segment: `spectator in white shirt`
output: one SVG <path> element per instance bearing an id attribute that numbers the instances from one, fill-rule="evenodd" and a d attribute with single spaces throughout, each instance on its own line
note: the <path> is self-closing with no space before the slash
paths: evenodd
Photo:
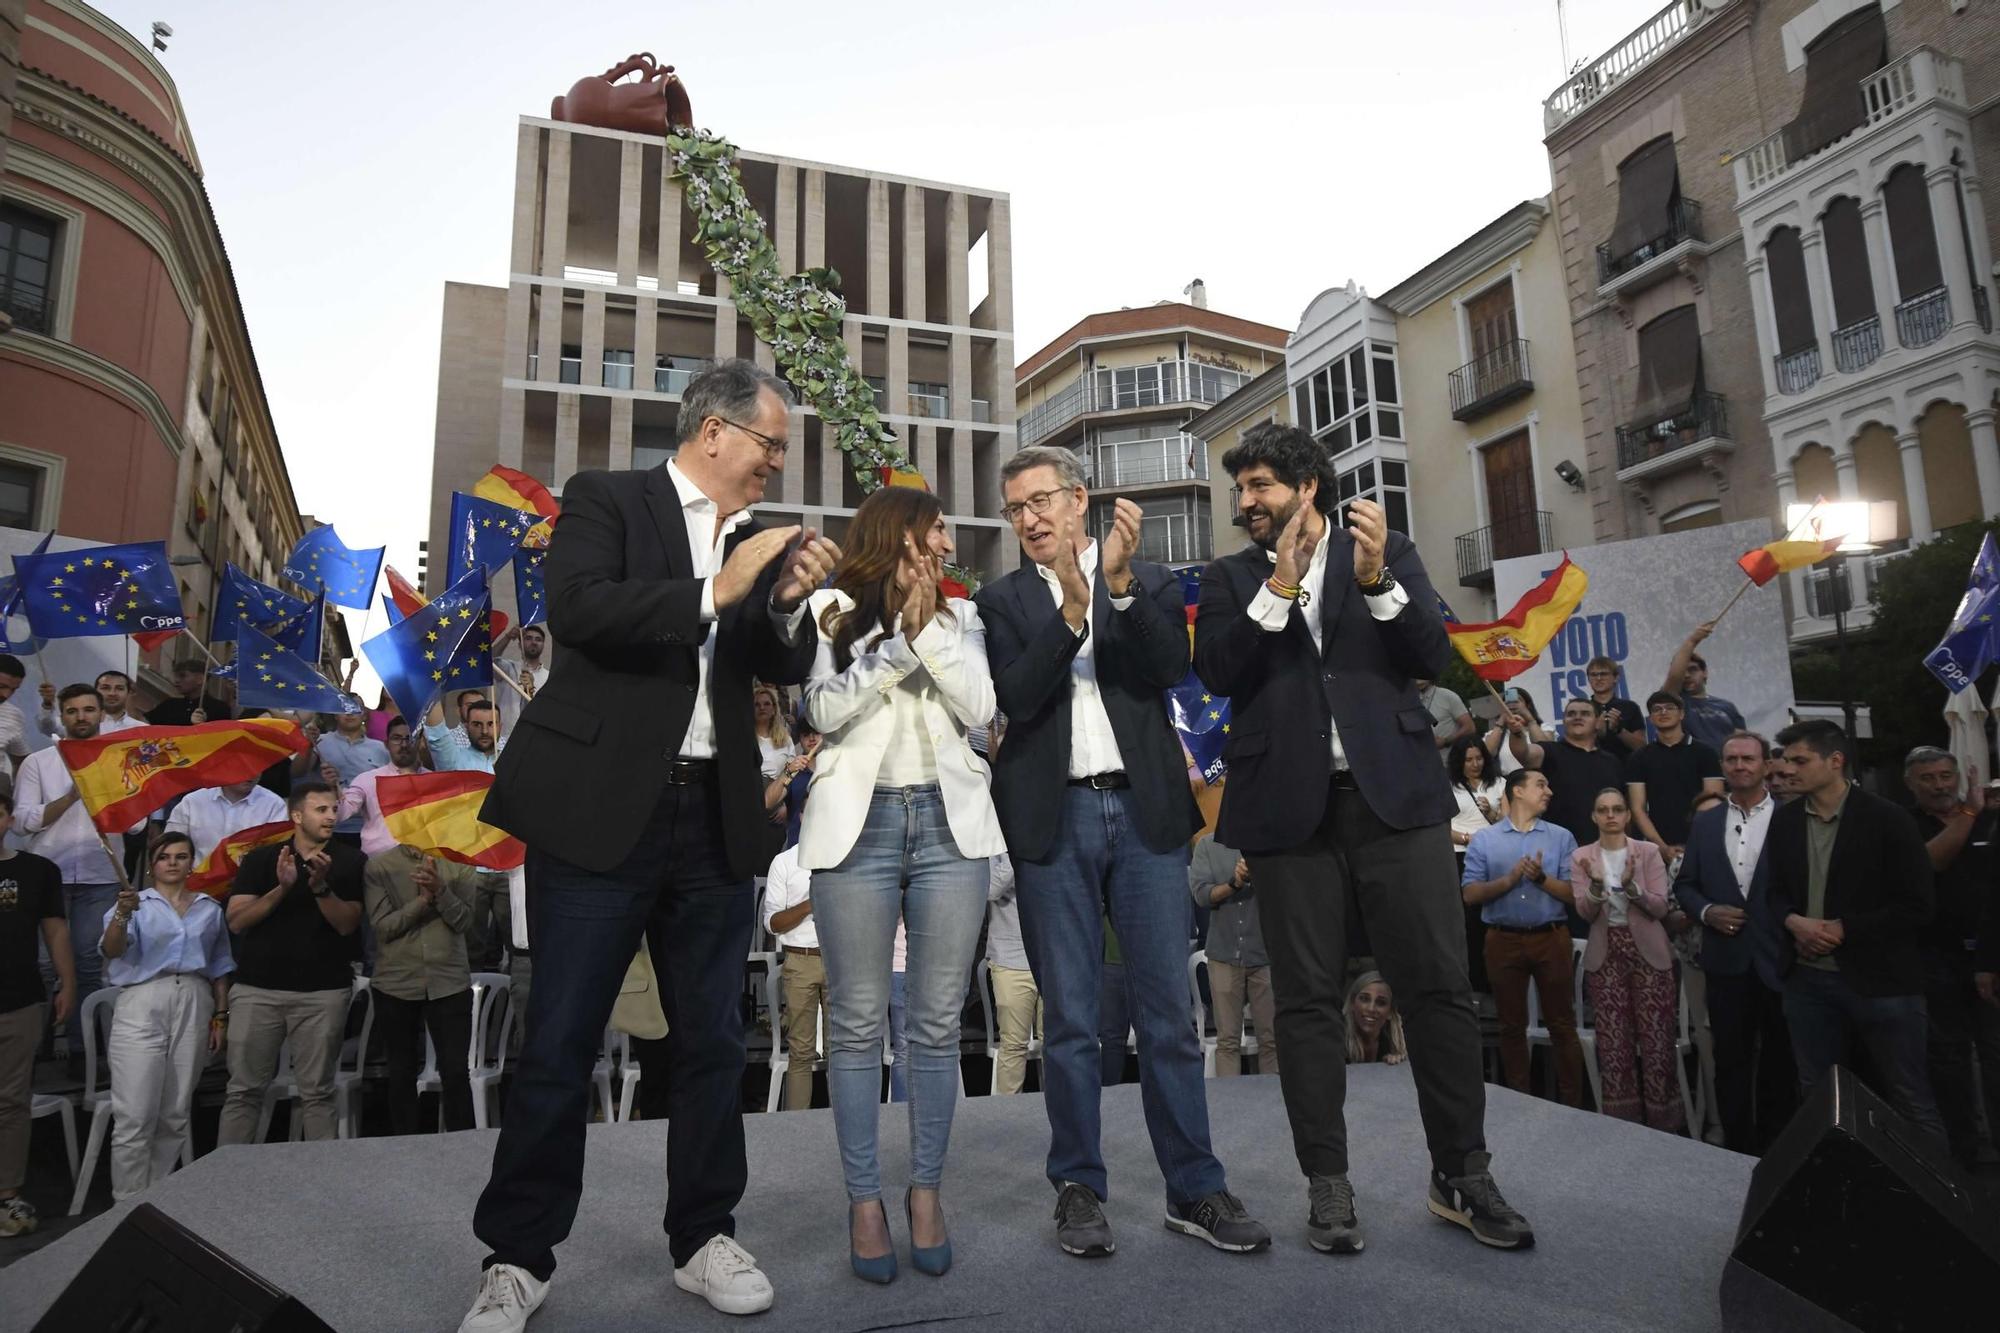
<path id="1" fill-rule="evenodd" d="M 132 685 L 130 677 L 121 670 L 106 670 L 96 677 L 94 684 L 102 703 L 102 715 L 98 734 L 108 734 L 148 724 L 147 719 L 129 710 Z M 55 688 L 45 679 L 39 687 L 42 706 L 37 722 L 40 731 L 52 739 L 61 739 L 67 734 L 62 720 L 57 714 Z"/>
<path id="2" fill-rule="evenodd" d="M 360 844 L 362 852 L 371 858 L 396 847 L 396 840 L 387 828 L 379 804 L 376 785 L 383 776 L 410 775 L 420 771 L 410 727 L 404 718 L 398 715 L 391 718 L 386 735 L 386 745 L 390 758 L 389 763 L 360 774 L 341 789 L 338 813 L 342 820 L 353 819 L 357 814 L 361 817 Z"/>
<path id="3" fill-rule="evenodd" d="M 810 893 L 811 871 L 801 869 L 796 845 L 779 853 L 770 864 L 761 914 L 764 927 L 773 934 L 783 954 L 781 978 L 782 1004 L 781 1028 L 788 1054 L 782 1105 L 789 1109 L 807 1109 L 811 1105 L 814 1067 L 818 1059 L 826 996 L 826 974 L 820 952 Z"/>
<path id="4" fill-rule="evenodd" d="M 0 777 L 5 779 L 5 790 L 11 794 L 16 768 L 31 750 L 27 737 L 27 719 L 19 709 L 8 702 L 24 681 L 25 667 L 18 657 L 8 654 L 0 654 L 0 751 L 10 760 L 0 770 Z"/>
<path id="5" fill-rule="evenodd" d="M 521 687 L 519 691 L 502 688 L 495 693 L 503 730 L 510 733 L 514 730 L 524 706 L 546 683 L 550 672 L 547 631 L 542 624 L 509 626 L 493 643 L 493 654 L 497 671 L 504 673 Z M 519 658 L 503 658 L 499 655 L 516 640 L 522 649 Z"/>
<path id="6" fill-rule="evenodd" d="M 285 801 L 253 779 L 218 787 L 202 789 L 182 798 L 167 821 L 165 830 L 187 835 L 194 847 L 193 864 L 199 867 L 223 838 L 242 830 L 289 819 Z"/>

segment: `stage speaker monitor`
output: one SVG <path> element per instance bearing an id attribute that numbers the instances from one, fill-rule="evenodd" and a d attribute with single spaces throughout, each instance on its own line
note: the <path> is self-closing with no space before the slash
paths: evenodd
<path id="1" fill-rule="evenodd" d="M 114 1330 L 150 1333 L 333 1333 L 330 1327 L 295 1298 L 278 1289 L 150 1204 L 139 1204 L 125 1217 L 34 1327 L 36 1333 L 75 1333 L 79 1330 Z"/>
<path id="2" fill-rule="evenodd" d="M 1795 1330 L 1799 1333 L 1921 1333 L 1992 1326 L 1995 1293 L 2000 1291 L 2000 1227 L 1990 1206 L 1932 1138 L 1888 1106 L 1851 1072 L 1836 1065 L 1807 1096 L 1805 1103 L 1756 1168 L 1720 1290 L 1724 1326 L 1733 1333 Z"/>

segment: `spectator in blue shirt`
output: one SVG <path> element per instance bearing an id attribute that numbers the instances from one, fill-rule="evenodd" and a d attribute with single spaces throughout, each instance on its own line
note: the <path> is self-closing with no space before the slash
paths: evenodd
<path id="1" fill-rule="evenodd" d="M 321 778 L 337 792 L 362 774 L 390 763 L 390 755 L 384 743 L 365 734 L 369 714 L 359 708 L 359 697 L 350 696 L 357 708 L 356 712 L 337 715 L 334 730 L 321 735 L 315 744 L 315 753 L 321 766 Z M 363 815 L 358 812 L 336 824 L 333 838 L 359 849 Z"/>
<path id="2" fill-rule="evenodd" d="M 1698 645 L 1713 633 L 1715 621 L 1707 621 L 1697 625 L 1679 647 L 1669 666 L 1663 691 L 1680 695 L 1685 713 L 1684 729 L 1696 741 L 1719 753 L 1730 735 L 1745 730 L 1747 725 L 1739 709 L 1729 700 L 1708 693 L 1709 672 L 1705 660 L 1698 651 Z"/>
<path id="3" fill-rule="evenodd" d="M 1565 877 L 1577 844 L 1570 831 L 1542 819 L 1553 791 L 1544 773 L 1522 768 L 1506 775 L 1503 799 L 1507 818 L 1474 833 L 1465 850 L 1462 880 L 1464 902 L 1479 906 L 1487 929 L 1484 950 L 1488 976 L 1499 1014 L 1499 1043 L 1505 1080 L 1514 1091 L 1529 1092 L 1528 985 L 1533 981 L 1552 1042 L 1561 1101 L 1574 1107 L 1581 1104 L 1582 1054 L 1576 1031 L 1573 994 L 1574 961 L 1567 919 L 1573 892 Z"/>

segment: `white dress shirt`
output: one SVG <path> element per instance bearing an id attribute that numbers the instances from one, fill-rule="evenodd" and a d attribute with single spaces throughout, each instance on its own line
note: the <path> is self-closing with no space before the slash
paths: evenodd
<path id="1" fill-rule="evenodd" d="M 1725 851 L 1731 861 L 1739 890 L 1749 905 L 1755 872 L 1762 851 L 1771 817 L 1775 810 L 1775 803 L 1766 790 L 1756 805 L 1746 810 L 1732 798 L 1723 807 L 1725 822 Z M 1704 908 L 1701 919 L 1705 922 L 1708 908 Z"/>
<path id="2" fill-rule="evenodd" d="M 199 865 L 223 838 L 242 830 L 287 819 L 286 801 L 265 787 L 254 785 L 241 800 L 231 800 L 222 787 L 207 788 L 191 793 L 179 802 L 166 824 L 167 831 L 187 833 L 194 845 L 194 863 Z"/>
<path id="3" fill-rule="evenodd" d="M 772 919 L 775 914 L 797 906 L 809 899 L 811 871 L 800 868 L 798 849 L 795 845 L 781 852 L 770 864 L 761 913 L 762 924 L 767 931 L 772 930 Z M 819 948 L 814 917 L 809 911 L 802 921 L 790 930 L 774 935 L 781 948 Z"/>
<path id="4" fill-rule="evenodd" d="M 28 849 L 56 864 L 66 886 L 116 884 L 119 874 L 81 800 L 73 802 L 51 826 L 44 821 L 44 807 L 75 790 L 73 781 L 58 749 L 51 747 L 33 753 L 21 762 L 15 785 L 15 828 L 30 838 Z M 141 818 L 127 832 L 142 833 L 146 822 Z"/>
<path id="5" fill-rule="evenodd" d="M 166 973 L 191 973 L 213 980 L 235 971 L 224 907 L 219 899 L 195 893 L 185 915 L 176 911 L 161 892 L 149 887 L 139 892 L 137 909 L 126 925 L 126 949 L 118 958 L 104 958 L 104 982 L 110 986 L 134 986 Z M 99 935 L 99 943 L 117 913 L 116 905 L 105 912 Z"/>
<path id="6" fill-rule="evenodd" d="M 10 703 L 0 703 L 0 752 L 15 759 L 24 759 L 32 750 L 27 738 L 27 720 L 24 714 Z"/>
<path id="7" fill-rule="evenodd" d="M 724 517 L 718 526 L 719 506 L 696 486 L 671 459 L 664 466 L 680 497 L 694 574 L 703 580 L 700 614 L 702 624 L 712 624 L 719 618 L 714 600 L 713 580 L 724 564 L 724 550 L 727 537 L 752 517 L 746 508 Z M 713 758 L 716 754 L 715 734 L 708 682 L 712 670 L 716 633 L 706 634 L 698 649 L 698 683 L 692 711 L 678 757 L 693 760 Z"/>
<path id="8" fill-rule="evenodd" d="M 1083 640 L 1069 667 L 1072 681 L 1071 708 L 1071 749 L 1068 777 L 1077 778 L 1124 771 L 1125 765 L 1096 680 L 1094 661 L 1094 636 L 1086 632 L 1092 624 L 1091 604 L 1085 603 L 1083 627 L 1072 631 Z M 1079 570 L 1094 599 L 1099 554 L 1097 542 L 1091 540 L 1077 556 Z M 1059 578 L 1049 566 L 1035 566 L 1058 608 L 1064 600 Z M 1113 612 L 1122 612 L 1131 607 L 1134 597 L 1111 597 Z"/>
<path id="9" fill-rule="evenodd" d="M 1294 601 L 1279 597 L 1267 585 L 1259 588 L 1248 609 L 1249 616 L 1269 632 L 1284 632 L 1295 606 L 1304 621 L 1316 650 L 1323 654 L 1321 604 L 1329 539 L 1333 530 L 1332 518 L 1326 517 L 1321 538 L 1302 577 L 1302 586 L 1309 594 Z M 1393 620 L 1408 603 L 1408 595 L 1399 582 L 1387 592 L 1364 597 L 1371 615 L 1381 621 Z M 1329 716 L 1331 770 L 1340 771 L 1349 767 L 1337 726 Z M 1270 564 L 1276 565 L 1276 551 L 1267 551 Z"/>

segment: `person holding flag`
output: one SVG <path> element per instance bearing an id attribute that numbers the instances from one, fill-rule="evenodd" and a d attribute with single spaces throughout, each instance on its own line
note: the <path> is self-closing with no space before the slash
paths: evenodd
<path id="1" fill-rule="evenodd" d="M 1389 530 L 1383 508 L 1366 499 L 1348 504 L 1345 528 L 1337 522 L 1334 471 L 1323 447 L 1296 427 L 1267 423 L 1250 428 L 1221 461 L 1236 482 L 1251 547 L 1214 561 L 1203 574 L 1195 631 L 1194 666 L 1212 693 L 1231 698 L 1233 715 L 1217 840 L 1240 851 L 1258 888 L 1277 1005 L 1280 1078 L 1299 1165 L 1308 1179 L 1307 1242 L 1326 1253 L 1354 1253 L 1364 1244 L 1350 1183 L 1345 1119 L 1347 904 L 1358 905 L 1380 966 L 1402 1010 L 1431 1164 L 1428 1208 L 1497 1248 L 1527 1248 L 1535 1234 L 1494 1183 L 1485 1141 L 1482 1045 L 1470 989 L 1457 863 L 1448 827 L 1456 809 L 1415 681 L 1438 678 L 1451 648 L 1435 591 L 1411 540 Z"/>

